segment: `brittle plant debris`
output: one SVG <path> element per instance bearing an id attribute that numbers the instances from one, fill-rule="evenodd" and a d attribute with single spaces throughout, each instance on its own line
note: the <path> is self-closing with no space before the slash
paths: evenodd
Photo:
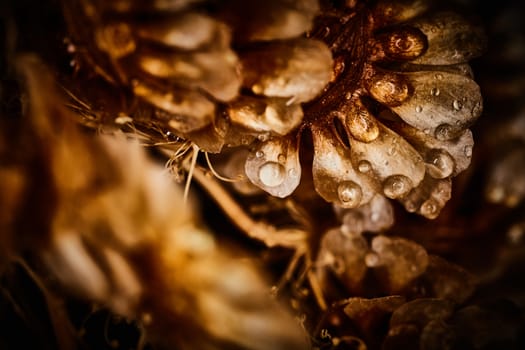
<path id="1" fill-rule="evenodd" d="M 390 0 L 151 0 L 9 0 L 0 4 L 0 292 L 0 348 L 91 349 L 525 349 L 525 288 L 522 277 L 525 265 L 525 98 L 525 31 L 519 1 L 505 0 L 497 4 L 472 1 Z"/>

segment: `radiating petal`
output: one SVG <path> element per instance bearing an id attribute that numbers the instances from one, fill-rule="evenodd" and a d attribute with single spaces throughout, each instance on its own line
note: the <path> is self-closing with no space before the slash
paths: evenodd
<path id="1" fill-rule="evenodd" d="M 255 98 L 242 96 L 229 104 L 227 108 L 228 115 L 233 123 L 239 124 L 248 129 L 259 132 L 272 132 L 281 135 L 285 135 L 299 125 L 303 117 L 303 111 L 300 105 L 296 104 L 288 104 L 286 99 L 274 98 Z"/>
<path id="2" fill-rule="evenodd" d="M 404 73 L 405 77 L 409 80 L 413 90 L 412 95 L 399 105 L 391 107 L 392 111 L 398 114 L 404 121 L 420 130 L 433 135 L 440 140 L 447 140 L 457 137 L 462 131 L 468 127 L 480 116 L 482 109 L 482 99 L 479 87 L 473 80 L 461 75 L 445 72 L 433 72 L 422 72 Z"/>
<path id="3" fill-rule="evenodd" d="M 428 50 L 421 56 L 412 61 L 412 63 L 438 65 L 447 65 L 466 62 L 482 54 L 485 45 L 484 43 L 485 39 L 482 29 L 474 26 L 469 23 L 456 13 L 448 12 L 443 12 L 413 21 L 410 25 L 415 27 L 422 31 L 426 36 L 428 41 Z"/>
<path id="4" fill-rule="evenodd" d="M 138 53 L 136 64 L 141 71 L 148 74 L 149 76 L 188 86 L 202 89 L 209 93 L 214 97 L 220 100 L 225 101 L 231 100 L 237 96 L 241 83 L 238 71 L 238 60 L 236 54 L 230 50 L 221 50 L 206 52 L 185 53 L 157 52 L 143 50 Z"/>
<path id="5" fill-rule="evenodd" d="M 241 53 L 241 58 L 243 70 L 243 86 L 252 90 L 255 94 L 273 97 L 293 98 L 293 102 L 305 102 L 317 96 L 330 80 L 332 73 L 332 58 L 331 53 L 327 46 L 322 42 L 310 39 L 297 39 L 283 42 L 273 42 Z"/>
<path id="6" fill-rule="evenodd" d="M 455 176 L 466 169 L 470 165 L 474 143 L 472 133 L 469 129 L 465 130 L 456 138 L 448 140 L 439 140 L 428 134 L 404 123 L 388 123 L 392 128 L 406 139 L 423 157 L 427 164 L 427 171 L 431 167 L 436 167 L 430 173 L 433 177 L 440 178 L 446 177 L 450 175 Z M 450 163 L 440 155 L 446 157 L 450 156 L 454 162 L 452 171 L 445 165 Z"/>
<path id="7" fill-rule="evenodd" d="M 328 202 L 332 202 L 344 208 L 354 208 L 369 202 L 376 193 L 376 186 L 373 185 L 367 175 L 361 174 L 353 166 L 350 153 L 331 131 L 322 126 L 312 125 L 311 129 L 314 145 L 314 157 L 312 166 L 314 185 L 317 192 Z"/>
<path id="8" fill-rule="evenodd" d="M 403 196 L 409 192 L 412 188 L 418 185 L 423 178 L 425 173 L 425 167 L 421 156 L 401 137 L 379 122 L 378 124 L 380 132 L 376 140 L 367 143 L 358 141 L 350 137 L 351 155 L 353 164 L 357 164 L 359 170 L 368 170 L 364 173 L 376 178 L 383 183 L 383 193 L 390 198 L 398 198 Z"/>
<path id="9" fill-rule="evenodd" d="M 393 1 L 378 1 L 374 11 L 377 17 L 389 24 L 392 23 L 404 22 L 421 14 L 426 11 L 429 5 L 429 1 L 425 0 L 397 0 Z M 380 21 L 379 23 L 383 24 L 384 22 Z"/>
<path id="10" fill-rule="evenodd" d="M 160 91 L 154 87 L 135 80 L 132 84 L 132 88 L 135 95 L 150 103 L 159 109 L 156 117 L 162 121 L 166 121 L 169 126 L 178 131 L 183 133 L 193 131 L 204 127 L 212 122 L 215 118 L 215 104 L 201 94 L 197 92 L 180 89 L 173 89 L 169 92 Z"/>
<path id="11" fill-rule="evenodd" d="M 313 20 L 319 9 L 318 0 L 269 0 L 247 1 L 237 0 L 224 2 L 221 7 L 222 15 L 227 23 L 234 29 L 234 35 L 237 41 L 265 41 L 289 39 L 299 36 L 311 28 Z M 241 15 L 232 15 L 233 14 L 243 14 Z"/>
<path id="12" fill-rule="evenodd" d="M 267 141 L 257 144 L 254 150 L 249 153 L 246 161 L 245 168 L 246 174 L 252 183 L 274 196 L 283 198 L 291 194 L 299 184 L 301 177 L 301 166 L 299 162 L 298 141 L 295 134 L 288 137 L 273 138 Z"/>
<path id="13" fill-rule="evenodd" d="M 152 21 L 146 22 L 137 22 L 133 28 L 139 38 L 146 41 L 151 41 L 157 44 L 164 45 L 173 48 L 185 50 L 195 50 L 209 45 L 218 46 L 226 48 L 229 44 L 230 40 L 230 35 L 226 26 L 205 15 L 192 12 L 190 12 L 183 15 L 174 17 L 158 18 Z"/>

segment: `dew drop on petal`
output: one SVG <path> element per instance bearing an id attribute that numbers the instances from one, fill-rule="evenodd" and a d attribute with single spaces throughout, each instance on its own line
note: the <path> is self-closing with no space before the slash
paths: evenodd
<path id="1" fill-rule="evenodd" d="M 380 265 L 380 258 L 378 255 L 378 254 L 371 252 L 373 253 L 370 253 L 366 254 L 365 259 L 365 263 L 367 267 L 371 268 L 376 267 Z"/>
<path id="2" fill-rule="evenodd" d="M 410 191 L 411 187 L 411 181 L 408 177 L 401 175 L 394 175 L 388 177 L 384 182 L 383 187 L 383 191 L 386 196 L 393 199 L 401 197 Z"/>
<path id="3" fill-rule="evenodd" d="M 351 181 L 347 181 L 340 183 L 337 189 L 339 198 L 343 207 L 348 208 L 352 208 L 357 206 L 360 204 L 362 197 L 362 191 L 361 187 L 357 184 Z"/>
<path id="4" fill-rule="evenodd" d="M 434 87 L 434 88 L 431 89 L 430 94 L 433 96 L 438 96 L 440 95 L 440 91 L 439 88 Z"/>
<path id="5" fill-rule="evenodd" d="M 290 168 L 288 171 L 288 175 L 293 178 L 297 177 L 298 176 L 298 172 L 297 169 L 293 168 Z"/>
<path id="6" fill-rule="evenodd" d="M 284 166 L 278 163 L 274 162 L 267 162 L 259 168 L 259 178 L 262 183 L 266 186 L 273 187 L 278 186 L 284 182 L 286 174 Z"/>
<path id="7" fill-rule="evenodd" d="M 435 202 L 433 199 L 430 199 L 426 201 L 421 205 L 421 214 L 426 217 L 433 217 L 436 213 L 439 207 Z"/>
<path id="8" fill-rule="evenodd" d="M 443 78 L 443 75 L 438 73 L 439 74 L 435 74 L 435 79 L 440 80 L 444 79 Z"/>
<path id="9" fill-rule="evenodd" d="M 286 158 L 284 154 L 279 154 L 278 156 L 278 160 L 280 163 L 284 163 L 286 160 Z"/>
<path id="10" fill-rule="evenodd" d="M 256 157 L 258 158 L 262 158 L 264 156 L 264 152 L 260 150 L 256 151 Z"/>
<path id="11" fill-rule="evenodd" d="M 472 155 L 473 147 L 470 145 L 466 145 L 463 150 L 466 157 L 471 157 Z"/>
<path id="12" fill-rule="evenodd" d="M 453 103 L 453 108 L 458 111 L 462 109 L 463 105 L 459 100 L 454 100 Z"/>
<path id="13" fill-rule="evenodd" d="M 447 151 L 437 149 L 430 152 L 428 156 L 428 170 L 430 175 L 434 178 L 441 179 L 450 176 L 454 170 L 455 166 L 454 161 L 452 157 Z"/>
<path id="14" fill-rule="evenodd" d="M 435 138 L 442 141 L 451 139 L 454 135 L 453 134 L 452 127 L 448 124 L 440 124 L 435 130 Z"/>
<path id="15" fill-rule="evenodd" d="M 365 173 L 371 170 L 371 164 L 369 161 L 365 160 L 360 160 L 358 164 L 358 168 L 359 172 L 364 173 Z"/>
<path id="16" fill-rule="evenodd" d="M 418 106 L 415 108 L 416 112 L 420 113 L 421 112 L 422 112 L 423 109 L 422 106 Z"/>

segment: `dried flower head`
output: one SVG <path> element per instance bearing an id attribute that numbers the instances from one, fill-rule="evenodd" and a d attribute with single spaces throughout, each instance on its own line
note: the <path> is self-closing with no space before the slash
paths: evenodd
<path id="1" fill-rule="evenodd" d="M 481 32 L 453 12 L 427 13 L 428 5 L 423 1 L 330 4 L 313 1 L 285 1 L 257 2 L 247 5 L 237 0 L 218 6 L 204 1 L 154 2 L 119 1 L 109 4 L 97 1 L 63 2 L 74 44 L 89 50 L 77 50 L 80 61 L 86 62 L 108 81 L 128 88 L 151 113 L 131 115 L 134 124 L 146 128 L 158 128 L 192 142 L 207 152 L 220 152 L 224 147 L 249 146 L 244 170 L 250 182 L 274 196 L 287 197 L 298 187 L 305 165 L 300 162 L 301 136 L 309 128 L 313 142 L 313 179 L 315 190 L 326 200 L 344 208 L 361 207 L 379 195 L 400 201 L 408 211 L 434 219 L 450 197 L 451 178 L 469 166 L 473 144 L 472 135 L 468 128 L 481 113 L 481 95 L 466 62 L 480 54 L 483 44 Z"/>

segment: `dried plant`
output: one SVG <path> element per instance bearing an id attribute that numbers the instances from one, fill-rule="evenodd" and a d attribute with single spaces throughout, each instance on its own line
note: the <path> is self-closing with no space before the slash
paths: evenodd
<path id="1" fill-rule="evenodd" d="M 501 284 L 508 269 L 523 263 L 523 200 L 524 195 L 523 106 L 518 103 L 522 73 L 501 94 L 501 77 L 487 69 L 468 65 L 487 51 L 485 30 L 464 11 L 461 15 L 431 1 L 228 0 L 115 0 L 44 1 L 40 4 L 26 3 L 43 11 L 36 17 L 14 2 L 6 6 L 0 129 L 0 230 L 2 308 L 19 319 L 50 348 L 96 348 L 86 327 L 68 306 L 68 302 L 98 306 L 83 313 L 88 319 L 125 317 L 128 326 L 122 338 L 102 341 L 107 347 L 205 349 L 487 349 L 497 345 L 518 350 L 525 317 L 522 295 L 513 295 L 510 302 L 486 302 L 490 286 Z M 490 119 L 474 124 L 487 104 L 489 117 L 494 100 L 505 101 L 505 120 L 495 124 Z M 489 50 L 481 64 L 519 64 L 512 49 L 498 57 Z M 24 282 L 47 307 L 45 318 L 26 301 Z M 0 334 L 0 344 L 13 347 L 8 332 Z M 504 12 L 489 15 L 497 25 L 509 14 Z M 489 102 L 482 103 L 481 90 L 486 90 Z M 53 26 L 34 32 L 41 22 Z M 106 321 L 101 332 L 110 332 Z"/>

